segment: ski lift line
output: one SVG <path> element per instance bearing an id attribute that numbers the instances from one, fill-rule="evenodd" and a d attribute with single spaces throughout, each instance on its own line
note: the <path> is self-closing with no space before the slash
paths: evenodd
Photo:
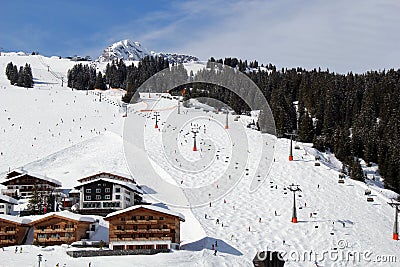
<path id="1" fill-rule="evenodd" d="M 143 101 L 142 102 L 146 104 L 146 108 L 145 109 L 141 109 L 140 112 L 154 112 L 165 111 L 174 109 L 178 106 L 176 105 L 170 107 L 158 109 L 150 109 L 148 108 L 149 106 L 147 102 Z"/>
<path id="2" fill-rule="evenodd" d="M 40 62 L 44 67 L 48 68 L 49 72 L 56 78 L 62 81 L 64 78 L 65 77 L 61 75 L 59 76 L 58 74 L 51 70 L 49 65 L 48 65 L 44 62 L 42 57 L 40 56 L 37 57 Z"/>

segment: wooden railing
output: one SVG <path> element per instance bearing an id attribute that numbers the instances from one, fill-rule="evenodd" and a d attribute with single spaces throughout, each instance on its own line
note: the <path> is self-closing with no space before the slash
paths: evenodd
<path id="1" fill-rule="evenodd" d="M 34 230 L 38 233 L 60 233 L 69 232 L 73 232 L 76 230 L 73 228 L 65 228 L 51 229 L 45 228 L 47 229 L 36 229 Z"/>
<path id="2" fill-rule="evenodd" d="M 170 233 L 171 229 L 142 229 L 138 228 L 140 229 L 114 229 L 113 232 L 117 234 L 130 233 Z"/>
<path id="3" fill-rule="evenodd" d="M 0 240 L 0 244 L 12 244 L 16 243 L 16 240 L 15 239 L 11 240 L 5 239 L 4 240 Z"/>
<path id="4" fill-rule="evenodd" d="M 49 238 L 37 238 L 39 242 L 58 242 L 65 241 L 70 242 L 75 241 L 75 238 L 71 237 L 51 237 Z"/>
<path id="5" fill-rule="evenodd" d="M 159 222 L 156 220 L 126 220 L 126 222 L 125 220 L 126 224 L 156 224 Z"/>

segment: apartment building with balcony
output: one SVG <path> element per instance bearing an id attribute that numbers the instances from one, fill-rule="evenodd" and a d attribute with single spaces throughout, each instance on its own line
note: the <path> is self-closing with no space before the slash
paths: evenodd
<path id="1" fill-rule="evenodd" d="M 43 175 L 34 173 L 21 169 L 17 169 L 8 173 L 5 178 L 1 180 L 0 184 L 1 184 L 7 187 L 7 189 L 2 189 L 1 192 L 4 195 L 19 199 L 20 198 L 30 198 L 35 190 L 40 194 L 45 195 L 49 194 L 54 191 L 61 186 L 61 182 Z"/>
<path id="2" fill-rule="evenodd" d="M 12 216 L 3 214 L 0 214 L 0 247 L 4 247 L 9 246 L 18 245 L 22 244 L 30 228 L 29 224 L 31 221 L 30 219 L 23 217 Z"/>
<path id="3" fill-rule="evenodd" d="M 115 250 L 130 250 L 147 249 L 164 250 L 179 247 L 180 239 L 180 223 L 185 221 L 184 216 L 167 208 L 154 205 L 136 205 L 123 210 L 114 212 L 105 217 L 105 220 L 109 222 L 109 248 Z"/>
<path id="4" fill-rule="evenodd" d="M 110 213 L 119 210 L 138 204 L 142 203 L 142 190 L 134 181 L 134 180 L 127 175 L 125 176 L 118 174 L 102 172 L 98 174 L 78 179 L 80 184 L 74 188 L 79 191 L 79 213 L 84 214 L 93 214 L 105 216 Z"/>
<path id="5" fill-rule="evenodd" d="M 84 216 L 67 211 L 63 211 L 59 212 L 54 212 L 39 216 L 30 222 L 30 224 L 34 229 L 34 234 L 33 245 L 43 245 L 47 246 L 52 245 L 69 244 L 76 241 L 80 241 L 82 239 L 86 239 L 90 237 L 90 233 L 93 229 L 96 222 L 94 218 L 88 216 Z"/>

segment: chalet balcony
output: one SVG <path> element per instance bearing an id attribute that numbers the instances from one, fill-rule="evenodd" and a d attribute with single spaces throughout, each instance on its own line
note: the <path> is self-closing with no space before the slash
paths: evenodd
<path id="1" fill-rule="evenodd" d="M 2 231 L 1 230 L 0 235 L 6 235 L 15 234 L 18 232 L 15 230 L 11 230 L 13 231 Z"/>
<path id="2" fill-rule="evenodd" d="M 16 192 L 19 196 L 20 194 L 20 193 L 19 189 L 1 189 L 1 193 L 2 195 L 6 195 L 10 196 L 11 195 L 15 195 Z"/>
<path id="3" fill-rule="evenodd" d="M 69 228 L 63 229 L 65 228 L 53 229 L 49 229 L 45 228 L 47 229 L 36 229 L 34 230 L 38 233 L 61 233 L 68 232 L 70 233 L 75 231 L 74 228 Z"/>
<path id="4" fill-rule="evenodd" d="M 4 239 L 5 240 L 0 240 L 0 244 L 15 244 L 16 242 L 16 240 L 12 240 Z"/>
<path id="5" fill-rule="evenodd" d="M 124 229 L 118 230 L 116 229 L 112 231 L 116 234 L 133 233 L 170 233 L 170 229 Z"/>
<path id="6" fill-rule="evenodd" d="M 126 224 L 156 224 L 159 222 L 156 220 L 128 220 L 124 222 L 126 222 Z"/>
<path id="7" fill-rule="evenodd" d="M 70 242 L 75 240 L 75 238 L 71 237 L 50 237 L 48 238 L 37 238 L 38 242 Z"/>

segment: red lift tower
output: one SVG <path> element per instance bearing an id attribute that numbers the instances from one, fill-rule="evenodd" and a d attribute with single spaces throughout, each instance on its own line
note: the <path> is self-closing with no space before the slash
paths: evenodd
<path id="1" fill-rule="evenodd" d="M 293 207 L 292 218 L 291 222 L 293 223 L 297 223 L 297 217 L 296 204 L 296 200 L 295 195 L 297 191 L 301 192 L 302 191 L 299 187 L 299 185 L 295 185 L 293 184 L 289 186 L 289 190 L 293 192 Z"/>
<path id="2" fill-rule="evenodd" d="M 400 204 L 400 203 L 396 202 L 398 203 L 393 202 L 391 203 L 387 203 L 390 205 L 395 208 L 395 217 L 393 231 L 393 240 L 397 240 L 399 239 L 398 234 L 398 212 Z"/>

